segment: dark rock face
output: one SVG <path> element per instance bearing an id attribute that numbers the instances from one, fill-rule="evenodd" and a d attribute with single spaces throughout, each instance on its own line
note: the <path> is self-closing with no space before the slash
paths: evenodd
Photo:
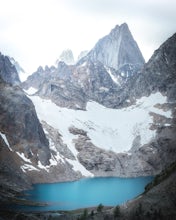
<path id="1" fill-rule="evenodd" d="M 157 91 L 159 91 L 167 95 L 168 99 L 168 101 L 175 101 L 176 99 L 175 95 L 174 95 L 176 91 L 176 34 L 175 34 L 160 46 L 158 50 L 156 50 L 151 58 L 148 63 L 144 65 L 144 67 L 141 72 L 140 72 L 134 76 L 134 78 L 129 81 L 129 84 L 130 96 L 142 97 L 143 96 L 148 95 Z"/>
<path id="2" fill-rule="evenodd" d="M 12 87 L 4 83 L 0 78 L 0 104 L 1 102 L 0 109 L 0 129 L 7 137 L 9 141 L 10 146 L 12 146 L 12 150 L 17 151 L 24 154 L 27 158 L 33 159 L 36 163 L 39 159 L 45 166 L 49 162 L 50 154 L 48 146 L 48 142 L 46 138 L 41 125 L 37 117 L 34 106 L 30 99 L 27 98 L 24 93 L 20 88 L 16 87 Z"/>
<path id="3" fill-rule="evenodd" d="M 26 81 L 22 83 L 22 87 L 25 89 L 29 89 L 31 86 L 37 89 L 46 81 L 44 80 L 49 80 L 52 74 L 56 69 L 54 66 L 51 66 L 50 69 L 47 65 L 43 70 L 43 67 L 39 66 L 41 67 L 38 67 L 37 71 L 33 73 L 33 74 L 28 77 Z"/>
<path id="4" fill-rule="evenodd" d="M 85 109 L 88 100 L 93 100 L 102 104 L 108 107 L 116 108 L 125 98 L 121 98 L 121 93 L 122 85 L 126 83 L 126 79 L 117 71 L 111 68 L 105 68 L 99 61 L 95 62 L 88 60 L 83 63 L 73 66 L 69 66 L 62 62 L 58 63 L 58 68 L 49 71 L 45 71 L 42 69 L 38 69 L 32 76 L 28 77 L 27 81 L 22 84 L 22 87 L 26 89 L 30 88 L 31 86 L 38 89 L 38 95 L 42 97 L 46 97 L 51 99 L 53 101 L 58 105 L 62 107 L 66 107 L 76 109 Z M 126 96 L 124 92 L 122 96 Z M 112 78 L 113 76 L 116 81 Z"/>
<path id="5" fill-rule="evenodd" d="M 20 169 L 19 168 L 20 164 L 18 155 L 9 150 L 7 146 L 5 144 L 1 136 L 0 137 L 0 210 L 2 205 L 3 206 L 4 201 L 10 200 L 14 195 L 16 195 L 22 190 L 29 187 L 31 183 L 30 180 L 26 174 Z"/>
<path id="6" fill-rule="evenodd" d="M 5 56 L 0 53 L 0 75 L 4 81 L 11 84 L 16 85 L 20 84 L 20 80 L 16 69 L 15 67 L 16 66 L 12 64 L 9 58 L 10 57 Z"/>
<path id="7" fill-rule="evenodd" d="M 110 34 L 100 39 L 93 49 L 89 52 L 87 56 L 82 59 L 85 60 L 88 58 L 94 62 L 99 61 L 103 64 L 107 66 L 111 67 L 117 70 L 121 68 L 125 65 L 131 64 L 131 70 L 134 65 L 134 68 L 138 67 L 138 70 L 144 63 L 144 59 L 141 53 L 137 44 L 134 40 L 130 31 L 127 24 L 125 24 L 125 23 L 120 26 L 117 25 L 110 33 Z"/>
<path id="8" fill-rule="evenodd" d="M 176 201 L 175 197 L 176 189 L 176 184 L 175 180 L 176 176 L 176 170 L 174 170 L 170 175 L 155 186 L 147 192 L 133 200 L 128 202 L 123 206 L 121 206 L 121 215 L 122 215 L 120 219 L 130 219 L 128 220 L 139 219 L 147 220 L 150 219 L 167 219 L 165 220 L 175 219 L 176 215 L 175 206 Z"/>

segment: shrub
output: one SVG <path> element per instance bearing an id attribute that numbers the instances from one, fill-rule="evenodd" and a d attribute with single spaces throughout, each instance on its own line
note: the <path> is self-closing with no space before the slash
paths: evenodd
<path id="1" fill-rule="evenodd" d="M 104 207 L 102 204 L 99 204 L 97 208 L 97 212 L 102 212 L 102 211 Z"/>
<path id="2" fill-rule="evenodd" d="M 114 209 L 114 212 L 113 213 L 115 218 L 120 216 L 120 206 L 117 205 Z"/>

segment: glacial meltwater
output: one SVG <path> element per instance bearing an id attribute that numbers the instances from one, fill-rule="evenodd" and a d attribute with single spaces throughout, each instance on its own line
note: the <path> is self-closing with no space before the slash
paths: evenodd
<path id="1" fill-rule="evenodd" d="M 105 206 L 114 206 L 120 204 L 122 204 L 128 200 L 134 198 L 143 192 L 145 187 L 148 183 L 152 181 L 153 177 L 125 178 L 106 177 L 104 178 L 87 178 L 72 182 L 68 182 L 47 184 L 35 184 L 32 190 L 25 191 L 25 196 L 22 198 L 32 201 L 37 202 L 41 202 L 47 204 L 46 206 L 19 206 L 16 208 L 25 211 L 39 211 L 62 210 L 72 210 L 81 208 L 97 206 L 101 203 Z"/>

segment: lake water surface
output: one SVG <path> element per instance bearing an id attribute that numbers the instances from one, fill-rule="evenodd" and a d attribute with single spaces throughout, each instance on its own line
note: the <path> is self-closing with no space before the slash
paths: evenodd
<path id="1" fill-rule="evenodd" d="M 135 197 L 143 192 L 146 185 L 147 184 L 152 181 L 152 177 L 125 178 L 106 177 L 104 178 L 87 178 L 72 182 L 68 182 L 49 184 L 35 184 L 32 190 L 26 191 L 25 194 L 27 196 L 23 197 L 23 198 L 37 202 L 44 202 L 49 204 L 48 206 L 38 207 L 25 206 L 19 208 L 28 211 L 38 211 L 61 210 L 72 210 L 87 207 L 97 206 L 101 203 L 105 206 L 114 206 L 125 202 Z"/>

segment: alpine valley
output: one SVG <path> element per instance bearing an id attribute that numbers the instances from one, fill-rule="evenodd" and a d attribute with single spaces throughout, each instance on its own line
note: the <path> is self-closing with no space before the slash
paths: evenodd
<path id="1" fill-rule="evenodd" d="M 164 169 L 167 174 L 168 167 L 173 167 L 166 178 L 161 179 L 148 190 L 145 194 L 121 207 L 123 215 L 119 219 L 174 219 L 176 204 L 175 194 L 176 190 L 175 176 L 176 148 L 176 33 L 172 36 L 159 47 L 147 63 L 145 63 L 143 56 L 126 23 L 114 27 L 109 34 L 105 36 L 97 42 L 92 50 L 82 52 L 76 62 L 71 50 L 64 51 L 53 66 L 40 67 L 23 82 L 25 72 L 13 58 L 0 54 L 0 206 L 6 203 L 11 203 L 21 191 L 30 187 L 35 183 L 49 183 L 65 181 L 71 181 L 86 177 L 132 177 L 161 175 Z M 88 217 L 86 219 L 113 219 L 113 209 L 103 213 L 98 213 L 94 218 Z M 2 219 L 23 219 L 20 213 L 8 215 L 2 211 Z M 49 219 L 44 214 L 40 216 L 24 214 L 24 219 Z M 144 211 L 139 218 L 134 218 L 134 213 L 139 210 L 139 204 L 142 204 Z M 59 216 L 58 219 L 78 219 L 77 216 Z M 164 210 L 160 218 L 155 217 L 160 209 Z M 151 210 L 151 206 L 156 208 L 155 213 Z M 147 218 L 147 212 L 152 216 Z"/>

